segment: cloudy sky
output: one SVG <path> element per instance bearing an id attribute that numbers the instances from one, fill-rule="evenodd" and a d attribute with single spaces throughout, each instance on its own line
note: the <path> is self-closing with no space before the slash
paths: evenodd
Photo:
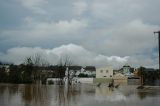
<path id="1" fill-rule="evenodd" d="M 51 64 L 57 64 L 59 58 L 65 55 L 69 56 L 75 65 L 94 65 L 97 67 L 113 66 L 111 67 L 115 68 L 123 67 L 122 66 L 127 63 L 134 67 L 144 66 L 149 67 L 158 67 L 158 62 L 157 43 L 158 45 L 157 35 L 154 35 L 152 32 L 160 30 L 160 16 L 159 12 L 160 8 L 160 0 L 0 0 L 0 61 L 12 62 L 16 64 L 19 64 L 23 62 L 25 57 L 34 55 L 38 53 L 44 58 Z"/>

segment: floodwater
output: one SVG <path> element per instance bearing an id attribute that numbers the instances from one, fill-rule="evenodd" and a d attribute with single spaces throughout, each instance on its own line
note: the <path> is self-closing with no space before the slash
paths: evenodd
<path id="1" fill-rule="evenodd" d="M 99 87 L 95 86 L 97 85 L 89 84 L 82 84 L 74 85 L 69 87 L 56 85 L 31 85 L 5 84 L 0 84 L 0 106 L 159 106 L 160 104 L 160 89 L 159 87 L 151 88 L 150 87 L 144 90 L 137 90 L 136 87 L 138 86 L 119 86 L 119 88 L 108 88 L 107 85 L 102 85 Z"/>

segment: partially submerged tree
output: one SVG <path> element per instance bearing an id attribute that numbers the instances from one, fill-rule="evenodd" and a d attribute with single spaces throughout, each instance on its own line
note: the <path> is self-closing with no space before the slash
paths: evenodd
<path id="1" fill-rule="evenodd" d="M 58 71 L 57 69 L 58 72 L 58 76 L 60 80 L 60 85 L 62 85 L 64 80 L 65 74 L 67 67 L 67 61 L 65 60 L 61 57 L 59 62 L 58 65 Z"/>
<path id="2" fill-rule="evenodd" d="M 33 81 L 33 63 L 31 57 L 27 57 L 25 60 L 25 64 L 23 65 L 22 63 L 21 67 L 23 71 L 22 73 L 23 79 L 24 82 L 28 82 L 28 81 L 32 83 Z"/>
<path id="3" fill-rule="evenodd" d="M 22 72 L 20 68 L 16 65 L 10 65 L 9 78 L 9 82 L 14 83 L 22 83 L 22 76 L 21 72 Z"/>
<path id="4" fill-rule="evenodd" d="M 70 66 L 72 65 L 72 62 L 69 56 L 64 56 L 63 58 L 62 56 L 58 65 L 59 69 L 58 68 L 59 76 L 60 80 L 62 81 L 66 75 L 66 80 L 68 85 L 71 85 L 72 83 L 72 81 L 75 75 L 75 73 L 73 70 L 72 71 Z"/>
<path id="5" fill-rule="evenodd" d="M 139 68 L 138 75 L 139 77 L 140 75 L 141 85 L 144 85 L 145 73 L 144 75 L 145 71 L 144 73 L 145 67 L 140 66 L 142 67 Z"/>
<path id="6" fill-rule="evenodd" d="M 5 67 L 0 67 L 0 82 L 7 82 L 8 81 L 8 77 L 7 73 L 5 69 Z"/>
<path id="7" fill-rule="evenodd" d="M 41 73 L 42 73 L 42 69 L 50 64 L 44 59 L 42 57 L 40 54 L 33 54 L 35 55 L 26 58 L 25 60 L 25 64 L 27 67 L 27 71 L 28 71 L 30 76 L 31 76 L 32 81 L 35 83 L 41 83 L 41 80 L 46 78 L 42 78 Z"/>

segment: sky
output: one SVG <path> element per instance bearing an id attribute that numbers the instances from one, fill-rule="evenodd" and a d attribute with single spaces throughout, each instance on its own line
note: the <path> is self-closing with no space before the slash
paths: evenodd
<path id="1" fill-rule="evenodd" d="M 141 67 L 139 66 L 158 68 L 158 35 L 154 35 L 154 31 L 160 31 L 160 16 L 159 12 L 160 8 L 160 0 L 0 0 L 0 61 L 11 62 L 15 64 L 20 64 L 24 62 L 25 58 L 33 55 L 38 54 L 47 61 L 51 64 L 55 65 L 63 57 L 68 56 L 72 61 L 73 65 L 83 65 L 81 66 L 93 65 L 97 67 L 105 67 L 110 66 L 114 68 L 121 68 L 123 65 L 128 64 L 133 67 Z"/>

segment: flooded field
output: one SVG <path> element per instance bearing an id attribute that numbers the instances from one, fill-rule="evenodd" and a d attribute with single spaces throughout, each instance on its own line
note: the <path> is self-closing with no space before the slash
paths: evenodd
<path id="1" fill-rule="evenodd" d="M 121 86 L 117 89 L 118 88 L 108 88 L 107 85 L 102 85 L 99 87 L 96 86 L 91 84 L 84 84 L 74 85 L 71 87 L 62 86 L 54 85 L 25 85 L 5 84 L 0 84 L 0 106 L 159 106 L 160 102 L 160 91 L 159 87 L 155 87 L 154 89 L 149 88 L 144 90 L 137 90 L 136 87 L 138 86 Z"/>

